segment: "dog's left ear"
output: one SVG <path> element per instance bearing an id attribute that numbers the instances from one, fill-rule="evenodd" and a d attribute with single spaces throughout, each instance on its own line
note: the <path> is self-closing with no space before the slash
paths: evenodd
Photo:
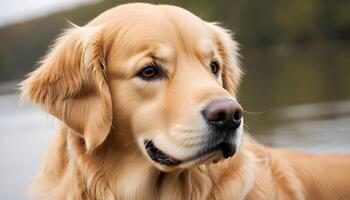
<path id="1" fill-rule="evenodd" d="M 216 23 L 207 23 L 210 29 L 214 33 L 214 37 L 217 46 L 219 50 L 220 55 L 223 59 L 223 72 L 222 74 L 223 86 L 231 95 L 235 96 L 237 92 L 242 75 L 242 71 L 239 63 L 239 59 L 238 46 L 237 42 L 232 39 L 232 33 L 228 30 L 221 27 Z"/>
<path id="2" fill-rule="evenodd" d="M 36 103 L 61 121 L 77 134 L 84 139 L 87 150 L 89 151 L 93 150 L 103 142 L 109 133 L 112 125 L 112 107 L 110 91 L 107 82 L 106 69 L 103 52 L 102 41 L 102 27 L 75 27 L 66 31 L 56 42 L 48 54 L 40 64 L 39 68 L 32 72 L 26 80 L 21 83 L 21 87 L 22 97 Z"/>

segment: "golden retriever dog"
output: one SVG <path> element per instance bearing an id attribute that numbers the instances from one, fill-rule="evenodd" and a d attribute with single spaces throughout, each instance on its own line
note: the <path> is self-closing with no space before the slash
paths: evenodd
<path id="1" fill-rule="evenodd" d="M 30 188 L 31 195 L 36 199 L 65 200 L 69 199 L 124 200 L 187 199 L 191 200 L 212 199 L 265 199 L 269 200 L 280 199 L 350 199 L 350 157 L 343 155 L 316 155 L 269 148 L 258 144 L 243 133 L 243 111 L 236 99 L 236 95 L 241 76 L 236 43 L 232 39 L 229 32 L 214 23 L 209 23 L 181 8 L 175 6 L 135 3 L 118 6 L 103 13 L 83 27 L 76 26 L 64 32 L 34 72 L 20 85 L 23 97 L 42 107 L 61 122 L 60 129 L 45 158 L 43 169 Z"/>

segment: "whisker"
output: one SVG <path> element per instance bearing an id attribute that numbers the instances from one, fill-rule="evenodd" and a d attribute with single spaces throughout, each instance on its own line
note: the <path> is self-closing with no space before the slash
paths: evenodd
<path id="1" fill-rule="evenodd" d="M 257 115 L 266 113 L 265 109 L 264 111 L 255 112 L 251 111 L 244 110 L 246 111 L 243 112 L 249 114 L 253 114 Z"/>
<path id="2" fill-rule="evenodd" d="M 244 127 L 249 129 L 248 125 L 247 124 L 243 124 Z"/>

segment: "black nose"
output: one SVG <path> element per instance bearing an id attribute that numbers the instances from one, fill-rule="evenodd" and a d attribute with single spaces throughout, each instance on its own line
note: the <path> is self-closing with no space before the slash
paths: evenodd
<path id="1" fill-rule="evenodd" d="M 217 128 L 221 128 L 223 129 L 228 128 L 232 129 L 234 128 L 238 128 L 241 124 L 243 113 L 242 107 L 238 103 L 233 100 L 227 99 L 223 99 L 221 100 L 215 100 L 210 103 L 209 104 L 203 111 L 202 113 L 207 122 L 217 127 Z"/>

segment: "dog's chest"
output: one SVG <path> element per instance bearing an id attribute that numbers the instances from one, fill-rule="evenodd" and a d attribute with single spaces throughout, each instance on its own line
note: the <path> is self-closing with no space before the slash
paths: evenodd
<path id="1" fill-rule="evenodd" d="M 134 170 L 132 172 L 122 173 L 120 175 L 117 179 L 116 191 L 118 199 L 158 199 L 162 200 L 164 199 L 168 200 L 189 199 L 196 200 L 203 199 L 207 199 L 209 193 L 214 184 L 212 180 L 209 176 L 197 171 L 193 172 L 189 172 L 187 171 L 183 172 L 163 173 L 155 172 L 149 169 L 142 169 Z"/>

